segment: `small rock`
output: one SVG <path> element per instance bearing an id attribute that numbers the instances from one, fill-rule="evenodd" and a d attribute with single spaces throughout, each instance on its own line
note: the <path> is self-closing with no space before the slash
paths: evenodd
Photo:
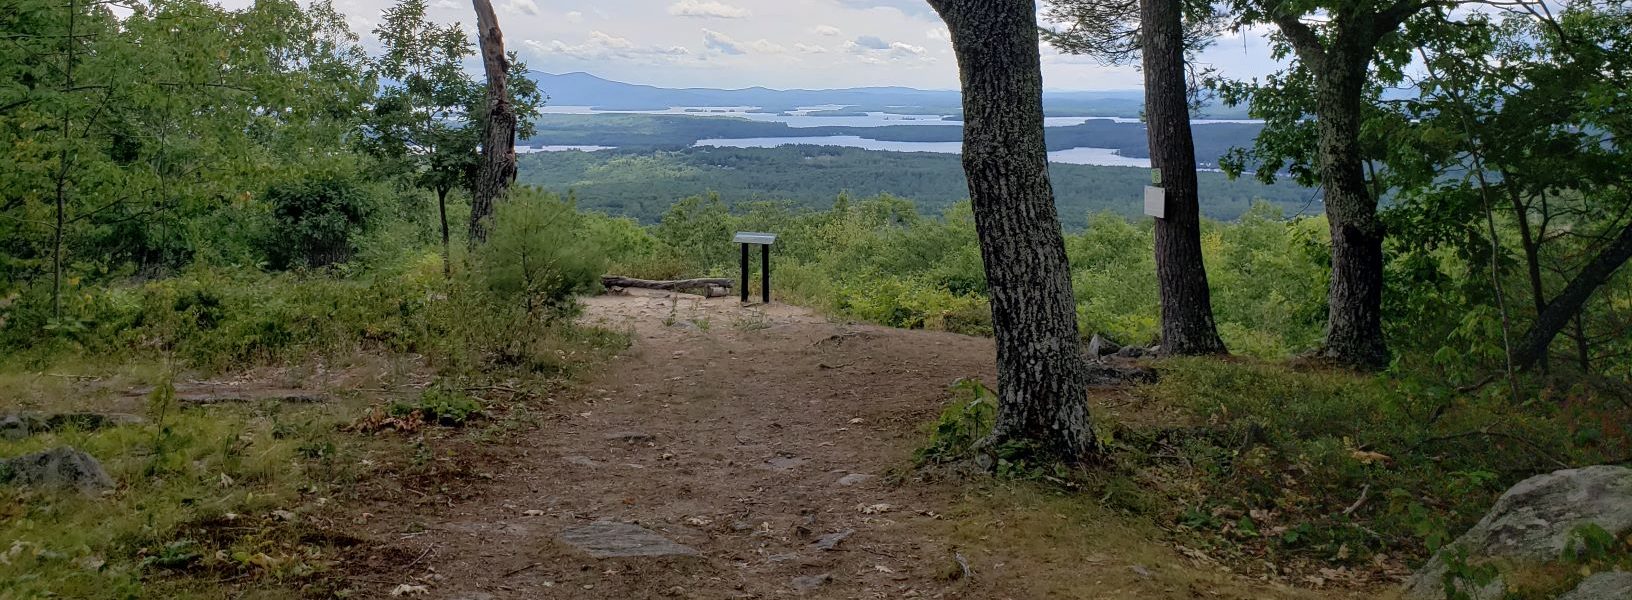
<path id="1" fill-rule="evenodd" d="M 86 494 L 94 494 L 114 488 L 115 484 L 96 458 L 80 450 L 66 446 L 7 459 L 0 459 L 0 483 L 10 483 L 41 488 L 75 489 Z"/>
<path id="2" fill-rule="evenodd" d="M 855 533 L 855 529 L 849 529 L 842 531 L 828 534 L 823 536 L 813 543 L 812 547 L 820 550 L 829 551 L 837 550 L 838 545 L 843 541 Z"/>
<path id="3" fill-rule="evenodd" d="M 767 460 L 765 468 L 775 471 L 784 472 L 788 471 L 803 465 L 807 462 L 807 459 L 801 458 L 781 456 L 777 456 Z"/>
<path id="4" fill-rule="evenodd" d="M 562 459 L 569 464 L 577 466 L 592 468 L 599 467 L 601 464 L 585 456 L 567 456 Z"/>
<path id="5" fill-rule="evenodd" d="M 627 431 L 623 432 L 610 433 L 604 436 L 607 441 L 611 441 L 627 443 L 649 443 L 655 441 L 655 436 L 645 433 L 639 432 Z"/>
<path id="6" fill-rule="evenodd" d="M 1126 346 L 1121 348 L 1114 353 L 1115 356 L 1123 358 L 1139 358 L 1145 355 L 1146 349 L 1136 346 Z"/>
<path id="7" fill-rule="evenodd" d="M 1615 571 L 1598 573 L 1590 576 L 1585 579 L 1573 590 L 1559 597 L 1558 600 L 1623 600 L 1632 597 L 1632 572 Z"/>
<path id="8" fill-rule="evenodd" d="M 863 483 L 873 478 L 873 475 L 865 474 L 856 473 L 846 475 L 837 480 L 837 485 L 848 487 Z"/>
<path id="9" fill-rule="evenodd" d="M 830 582 L 833 578 L 831 574 L 824 573 L 817 575 L 795 577 L 792 581 L 792 586 L 795 590 L 806 591 L 814 589 Z"/>
<path id="10" fill-rule="evenodd" d="M 1097 333 L 1092 336 L 1087 348 L 1087 352 L 1090 357 L 1099 357 L 1116 353 L 1121 347 L 1108 339 Z"/>
<path id="11" fill-rule="evenodd" d="M 1148 579 L 1152 578 L 1153 574 L 1149 569 L 1142 565 L 1134 564 L 1130 568 L 1133 572 L 1143 578 Z"/>
<path id="12" fill-rule="evenodd" d="M 674 542 L 642 527 L 630 524 L 602 521 L 583 526 L 572 528 L 562 532 L 559 537 L 562 542 L 579 549 L 596 558 L 651 556 L 690 556 L 698 554 L 695 549 Z"/>

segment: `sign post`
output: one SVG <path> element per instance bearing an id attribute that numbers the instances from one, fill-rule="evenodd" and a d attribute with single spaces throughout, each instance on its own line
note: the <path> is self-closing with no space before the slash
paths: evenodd
<path id="1" fill-rule="evenodd" d="M 761 249 L 761 267 L 762 281 L 761 292 L 762 302 L 768 304 L 770 300 L 770 248 L 777 238 L 776 234 L 761 232 L 737 232 L 734 236 L 732 242 L 740 244 L 740 270 L 741 276 L 740 301 L 744 303 L 748 302 L 749 294 L 750 260 L 750 245 L 758 245 Z"/>

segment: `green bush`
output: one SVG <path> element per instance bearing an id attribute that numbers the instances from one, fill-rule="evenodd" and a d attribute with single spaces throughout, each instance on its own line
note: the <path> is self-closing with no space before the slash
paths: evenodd
<path id="1" fill-rule="evenodd" d="M 320 267 L 346 262 L 355 250 L 354 241 L 367 229 L 375 209 L 373 200 L 349 174 L 319 173 L 274 184 L 266 190 L 265 199 L 272 206 L 273 227 L 266 245 L 268 258 L 275 268 L 306 266 Z"/>
<path id="2" fill-rule="evenodd" d="M 500 304 L 518 307 L 530 318 L 551 319 L 572 312 L 575 295 L 596 290 L 607 262 L 596 241 L 582 225 L 585 219 L 574 207 L 555 196 L 532 188 L 517 188 L 496 209 L 487 241 L 475 248 L 472 255 L 473 277 L 478 286 Z"/>

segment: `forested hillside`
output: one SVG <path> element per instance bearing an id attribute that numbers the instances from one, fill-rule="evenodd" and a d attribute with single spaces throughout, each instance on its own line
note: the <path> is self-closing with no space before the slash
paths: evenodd
<path id="1" fill-rule="evenodd" d="M 786 201 L 803 208 L 827 208 L 841 192 L 860 197 L 889 194 L 908 199 L 926 214 L 935 214 L 968 196 L 959 157 L 946 154 L 890 152 L 819 146 L 793 146 L 770 149 L 692 148 L 676 151 L 634 152 L 620 150 L 550 152 L 525 155 L 519 159 L 519 181 L 563 193 L 571 191 L 581 208 L 628 216 L 644 223 L 654 223 L 673 203 L 689 196 L 716 193 L 727 202 Z M 1142 212 L 1142 189 L 1151 180 L 1148 169 L 1057 164 L 1049 166 L 1056 182 L 1056 201 L 1064 224 L 1073 230 L 1086 226 L 1091 215 L 1108 212 L 1132 218 Z M 1263 200 L 1290 214 L 1315 214 L 1322 210 L 1312 191 L 1288 182 L 1270 185 L 1248 179 L 1229 180 L 1223 173 L 1201 173 L 1204 214 L 1218 220 L 1232 220 L 1244 214 L 1255 201 Z"/>

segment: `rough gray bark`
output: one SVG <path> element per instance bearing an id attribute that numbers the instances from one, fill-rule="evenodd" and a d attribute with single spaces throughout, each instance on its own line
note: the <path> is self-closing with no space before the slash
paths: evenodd
<path id="1" fill-rule="evenodd" d="M 487 109 L 482 140 L 482 156 L 472 187 L 472 211 L 470 217 L 470 244 L 476 244 L 485 241 L 487 230 L 486 220 L 493 212 L 494 203 L 501 198 L 516 175 L 516 158 L 514 150 L 517 119 L 508 91 L 508 75 L 510 63 L 505 51 L 502 35 L 490 0 L 473 0 L 476 13 L 480 48 L 487 80 Z"/>
<path id="2" fill-rule="evenodd" d="M 1515 361 L 1520 368 L 1530 368 L 1544 358 L 1554 338 L 1577 315 L 1594 292 L 1612 277 L 1617 270 L 1632 257 L 1632 224 L 1628 224 L 1621 231 L 1618 236 L 1600 251 L 1566 286 L 1558 295 L 1548 302 L 1528 331 L 1524 335 L 1515 351 Z"/>
<path id="3" fill-rule="evenodd" d="M 997 351 L 999 401 L 994 431 L 982 444 L 989 449 L 1013 443 L 1046 457 L 1078 462 L 1096 455 L 1100 449 L 1088 415 L 1086 363 L 1081 352 L 1068 266 L 1048 173 L 1041 99 L 1042 86 L 1035 3 L 1031 0 L 929 0 L 948 26 L 959 65 L 965 115 L 963 159 L 989 289 Z"/>
<path id="4" fill-rule="evenodd" d="M 1181 0 L 1142 0 L 1140 39 L 1144 67 L 1147 128 L 1152 166 L 1159 169 L 1166 196 L 1165 216 L 1155 221 L 1154 234 L 1161 314 L 1161 353 L 1165 355 L 1198 355 L 1226 353 L 1226 347 L 1216 331 L 1200 240 L 1199 196 L 1194 147 L 1190 121 Z"/>
<path id="5" fill-rule="evenodd" d="M 1335 31 L 1326 42 L 1309 26 L 1290 16 L 1274 19 L 1316 81 L 1316 117 L 1318 132 L 1318 158 L 1331 238 L 1332 273 L 1328 293 L 1328 319 L 1325 344 L 1319 354 L 1351 368 L 1377 371 L 1387 366 L 1390 357 L 1381 326 L 1384 227 L 1377 214 L 1378 199 L 1368 185 L 1364 172 L 1365 160 L 1360 141 L 1365 82 L 1378 39 L 1393 32 L 1405 18 L 1424 6 L 1407 0 L 1374 14 L 1346 15 L 1334 21 Z"/>

